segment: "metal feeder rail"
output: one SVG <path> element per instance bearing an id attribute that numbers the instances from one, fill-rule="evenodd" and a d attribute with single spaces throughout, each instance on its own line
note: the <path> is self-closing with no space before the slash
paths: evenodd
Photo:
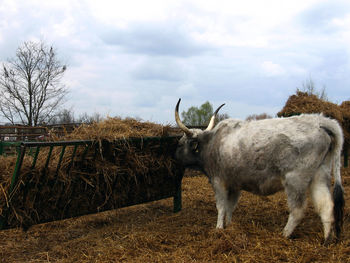
<path id="1" fill-rule="evenodd" d="M 8 227 L 7 222 L 10 210 L 11 202 L 11 197 L 14 193 L 16 189 L 24 158 L 26 154 L 33 157 L 32 158 L 31 170 L 35 168 L 41 148 L 48 147 L 50 148 L 45 161 L 45 170 L 48 168 L 53 150 L 56 147 L 61 147 L 61 151 L 59 157 L 56 169 L 56 176 L 61 168 L 62 161 L 67 147 L 74 146 L 68 166 L 65 172 L 69 173 L 73 165 L 78 147 L 84 147 L 80 161 L 84 160 L 90 147 L 96 142 L 89 140 L 79 140 L 75 141 L 44 142 L 43 142 L 0 142 L 0 155 L 5 153 L 4 152 L 5 147 L 16 147 L 17 158 L 12 177 L 10 186 L 7 195 L 8 196 L 7 205 L 4 209 L 3 214 L 0 218 L 0 230 Z M 173 197 L 173 212 L 179 212 L 182 208 L 181 183 L 184 170 L 183 167 L 179 167 L 177 172 L 180 172 L 180 178 L 176 180 L 174 187 L 175 191 L 166 195 L 162 195 L 152 200 L 145 200 L 144 202 L 154 201 L 170 197 Z M 142 150 L 148 143 L 156 142 L 162 145 L 173 140 L 178 140 L 178 136 L 172 136 L 168 137 L 154 137 L 119 139 L 114 142 L 125 142 L 129 144 L 136 145 Z"/>
<path id="2" fill-rule="evenodd" d="M 16 147 L 17 155 L 17 159 L 10 185 L 8 192 L 8 196 L 11 197 L 18 180 L 18 177 L 20 173 L 24 157 L 28 148 L 30 149 L 29 154 L 32 155 L 33 148 L 36 148 L 34 153 L 32 162 L 31 169 L 34 169 L 40 152 L 41 148 L 46 147 L 50 147 L 48 155 L 45 162 L 45 169 L 47 169 L 49 164 L 52 152 L 54 147 L 62 147 L 59 159 L 56 170 L 56 175 L 60 168 L 63 157 L 67 146 L 74 146 L 72 155 L 71 155 L 69 164 L 66 172 L 68 173 L 72 166 L 76 152 L 77 148 L 80 146 L 84 146 L 83 159 L 87 152 L 88 148 L 92 145 L 93 141 L 87 140 L 79 140 L 77 141 L 72 141 L 50 142 L 6 142 L 2 143 L 2 147 L 6 146 L 9 147 Z M 0 230 L 6 226 L 9 210 L 8 206 L 4 213 L 3 217 L 0 218 Z M 9 204 L 11 198 L 9 198 Z"/>

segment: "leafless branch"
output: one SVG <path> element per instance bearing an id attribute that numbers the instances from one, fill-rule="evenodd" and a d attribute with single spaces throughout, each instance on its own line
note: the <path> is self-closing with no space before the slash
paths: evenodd
<path id="1" fill-rule="evenodd" d="M 0 98 L 0 114 L 12 123 L 18 122 L 32 126 L 49 121 L 59 110 L 59 106 L 61 106 L 68 91 L 65 86 L 60 83 L 66 68 L 57 58 L 56 50 L 52 46 L 48 47 L 42 42 L 30 42 L 25 42 L 17 50 L 15 58 L 9 60 L 5 63 L 0 71 L 0 91 L 2 95 Z"/>

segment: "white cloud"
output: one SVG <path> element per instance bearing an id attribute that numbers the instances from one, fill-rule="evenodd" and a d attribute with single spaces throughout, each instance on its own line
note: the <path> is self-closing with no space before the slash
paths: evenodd
<path id="1" fill-rule="evenodd" d="M 271 61 L 264 61 L 261 65 L 262 68 L 264 73 L 268 76 L 276 76 L 285 74 L 285 71 L 282 66 L 278 64 Z"/>
<path id="2" fill-rule="evenodd" d="M 254 113 L 277 111 L 297 86 L 311 75 L 319 85 L 326 85 L 329 97 L 348 99 L 346 88 L 350 85 L 350 7 L 347 1 L 309 0 L 282 1 L 278 0 L 258 0 L 236 1 L 224 0 L 210 1 L 194 0 L 106 1 L 82 0 L 38 1 L 2 0 L 0 7 L 0 62 L 15 55 L 16 48 L 21 42 L 32 39 L 41 39 L 57 47 L 58 53 L 69 66 L 64 81 L 71 90 L 69 102 L 77 112 L 92 111 L 114 115 L 135 116 L 160 122 L 173 121 L 173 109 L 179 96 L 183 98 L 183 109 L 192 105 L 199 105 L 208 100 L 217 105 L 226 101 L 227 112 L 235 118 Z"/>
<path id="3" fill-rule="evenodd" d="M 136 66 L 135 70 L 133 71 L 132 76 L 138 80 L 144 81 L 151 80 L 169 81 L 174 82 L 183 81 L 186 77 L 186 65 L 177 60 L 171 58 L 165 57 L 157 57 L 153 58 L 147 57 L 142 59 Z"/>
<path id="4" fill-rule="evenodd" d="M 176 94 L 180 97 L 190 97 L 192 98 L 198 96 L 200 94 L 200 90 L 199 90 L 191 83 L 184 83 L 177 87 L 176 92 Z"/>
<path id="5" fill-rule="evenodd" d="M 122 47 L 126 52 L 153 55 L 158 56 L 180 56 L 178 57 L 195 56 L 209 49 L 192 38 L 186 30 L 182 28 L 182 24 L 177 21 L 168 21 L 168 23 L 166 24 L 150 22 L 146 23 L 131 23 L 127 28 L 121 29 L 114 27 L 108 28 L 101 34 L 101 38 L 106 44 L 118 46 Z"/>
<path id="6" fill-rule="evenodd" d="M 177 1 L 149 0 L 147 1 L 131 0 L 127 1 L 121 0 L 102 0 L 98 1 L 92 0 L 87 0 L 86 3 L 91 13 L 92 17 L 103 24 L 117 26 L 123 28 L 131 22 L 140 21 L 158 21 L 166 20 L 172 8 L 171 7 L 176 4 Z"/>

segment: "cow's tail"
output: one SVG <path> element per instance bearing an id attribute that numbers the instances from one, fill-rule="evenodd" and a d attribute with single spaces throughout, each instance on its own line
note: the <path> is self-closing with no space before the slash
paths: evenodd
<path id="1" fill-rule="evenodd" d="M 332 140 L 332 144 L 330 148 L 330 152 L 329 153 L 332 158 L 332 172 L 334 179 L 333 199 L 334 205 L 333 214 L 334 212 L 334 224 L 336 236 L 339 239 L 341 232 L 343 223 L 344 207 L 345 203 L 344 196 L 344 192 L 341 179 L 341 153 L 343 145 L 343 134 L 342 130 L 340 126 L 336 120 L 326 119 L 322 119 L 321 126 L 324 130 L 328 133 Z"/>

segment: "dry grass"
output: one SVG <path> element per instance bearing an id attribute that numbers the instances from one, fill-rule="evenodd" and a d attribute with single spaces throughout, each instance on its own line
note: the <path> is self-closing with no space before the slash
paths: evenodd
<path id="1" fill-rule="evenodd" d="M 297 239 L 289 240 L 282 237 L 281 232 L 286 222 L 288 215 L 284 193 L 279 193 L 264 199 L 248 193 L 244 193 L 233 216 L 233 222 L 226 230 L 215 230 L 216 216 L 216 209 L 212 190 L 206 178 L 201 176 L 183 178 L 183 210 L 176 214 L 172 214 L 172 200 L 169 199 L 98 214 L 33 226 L 27 233 L 17 229 L 0 231 L 0 262 L 348 262 L 350 252 L 349 209 L 346 205 L 345 213 L 344 230 L 341 242 L 325 247 L 321 245 L 322 239 L 322 227 L 319 219 L 310 205 L 307 210 L 306 216 L 296 231 Z M 350 169 L 343 170 L 343 184 L 347 193 L 350 191 Z M 346 195 L 347 205 L 350 196 Z"/>
<path id="2" fill-rule="evenodd" d="M 111 141 L 122 138 L 137 137 L 163 136 L 167 136 L 170 129 L 170 127 L 157 124 L 150 122 L 143 122 L 130 118 L 122 119 L 117 117 L 115 118 L 108 118 L 102 122 L 89 124 L 83 124 L 75 129 L 72 133 L 67 134 L 62 138 L 53 137 L 54 140 L 92 140 L 96 141 L 105 140 Z"/>

